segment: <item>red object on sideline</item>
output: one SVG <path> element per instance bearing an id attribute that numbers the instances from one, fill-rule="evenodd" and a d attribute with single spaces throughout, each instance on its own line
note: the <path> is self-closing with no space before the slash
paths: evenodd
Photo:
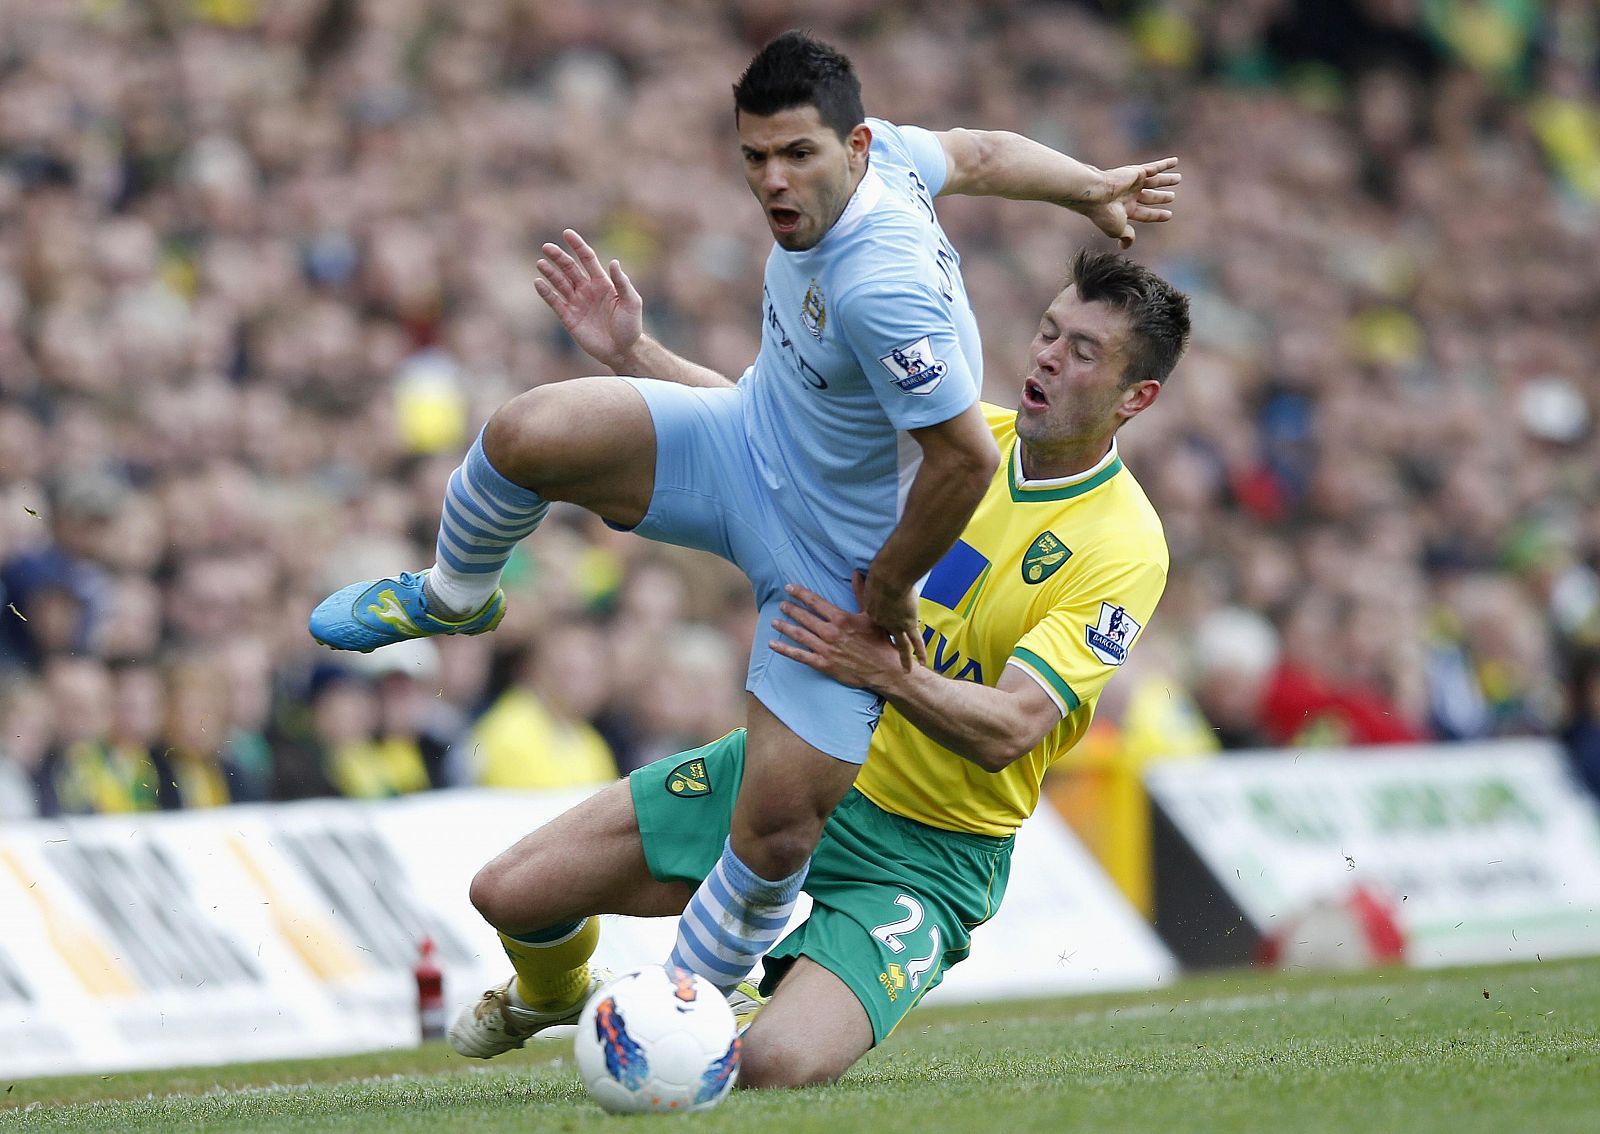
<path id="1" fill-rule="evenodd" d="M 424 1041 L 444 1038 L 446 1031 L 446 1012 L 443 994 L 443 975 L 436 959 L 436 947 L 431 937 L 425 936 L 420 942 L 418 959 L 414 971 L 416 983 L 420 1039 Z"/>
<path id="2" fill-rule="evenodd" d="M 1277 968 L 1351 970 L 1404 963 L 1407 945 L 1395 904 L 1380 893 L 1358 883 L 1342 894 L 1315 901 L 1285 918 L 1259 942 L 1255 958 L 1256 964 Z"/>

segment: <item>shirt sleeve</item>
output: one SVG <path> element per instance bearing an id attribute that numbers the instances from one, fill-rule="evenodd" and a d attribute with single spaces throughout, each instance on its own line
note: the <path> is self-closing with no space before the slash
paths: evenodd
<path id="1" fill-rule="evenodd" d="M 925 185 L 930 197 L 937 197 L 948 177 L 948 160 L 942 144 L 935 133 L 918 126 L 892 124 L 881 120 L 873 120 L 875 136 L 881 129 L 890 132 Z"/>
<path id="2" fill-rule="evenodd" d="M 1082 580 L 1061 595 L 1051 611 L 1022 637 L 1013 650 L 1007 664 L 1018 666 L 1044 688 L 1065 715 L 1096 699 L 1110 676 L 1123 664 L 1155 608 L 1165 586 L 1166 572 L 1162 564 L 1152 561 L 1121 562 Z"/>
<path id="3" fill-rule="evenodd" d="M 890 422 L 898 429 L 907 430 L 938 424 L 959 415 L 977 400 L 977 384 L 958 340 L 950 306 L 931 287 L 901 283 L 868 283 L 849 291 L 837 305 L 842 333 Z"/>

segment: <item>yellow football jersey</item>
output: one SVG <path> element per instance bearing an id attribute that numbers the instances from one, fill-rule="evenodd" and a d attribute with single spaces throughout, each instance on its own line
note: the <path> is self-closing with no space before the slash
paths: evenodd
<path id="1" fill-rule="evenodd" d="M 1007 665 L 1018 666 L 1056 701 L 1064 716 L 1036 748 L 999 773 L 987 772 L 928 738 L 889 705 L 884 712 L 856 787 L 880 808 L 938 828 L 1000 836 L 1013 832 L 1036 808 L 1045 769 L 1085 734 L 1104 683 L 1122 663 L 1161 597 L 1168 569 L 1168 553 L 1160 520 L 1114 448 L 1098 466 L 1074 477 L 1048 481 L 1025 481 L 1015 431 L 1015 412 L 986 404 L 982 407 L 1005 459 L 960 539 L 929 575 L 919 604 L 930 667 L 946 676 L 995 686 Z"/>

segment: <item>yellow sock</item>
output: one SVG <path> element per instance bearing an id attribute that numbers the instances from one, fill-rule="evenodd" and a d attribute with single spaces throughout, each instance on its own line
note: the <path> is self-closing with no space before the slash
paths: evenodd
<path id="1" fill-rule="evenodd" d="M 588 917 L 558 935 L 548 931 L 515 937 L 504 933 L 499 934 L 504 950 L 512 962 L 517 978 L 514 991 L 525 1006 L 538 1011 L 554 1011 L 574 1005 L 587 990 L 590 979 L 589 961 L 599 941 L 598 918 Z M 536 938 L 554 938 L 541 941 Z"/>

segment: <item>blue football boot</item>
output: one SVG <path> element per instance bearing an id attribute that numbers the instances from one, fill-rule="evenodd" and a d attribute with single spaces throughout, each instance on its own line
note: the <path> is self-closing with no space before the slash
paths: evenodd
<path id="1" fill-rule="evenodd" d="M 308 621 L 312 638 L 335 649 L 365 653 L 406 639 L 449 634 L 477 635 L 496 629 L 506 613 L 506 599 L 499 588 L 478 612 L 458 622 L 430 615 L 423 584 L 428 571 L 417 572 L 403 572 L 395 577 L 355 583 L 330 595 L 315 608 Z"/>

